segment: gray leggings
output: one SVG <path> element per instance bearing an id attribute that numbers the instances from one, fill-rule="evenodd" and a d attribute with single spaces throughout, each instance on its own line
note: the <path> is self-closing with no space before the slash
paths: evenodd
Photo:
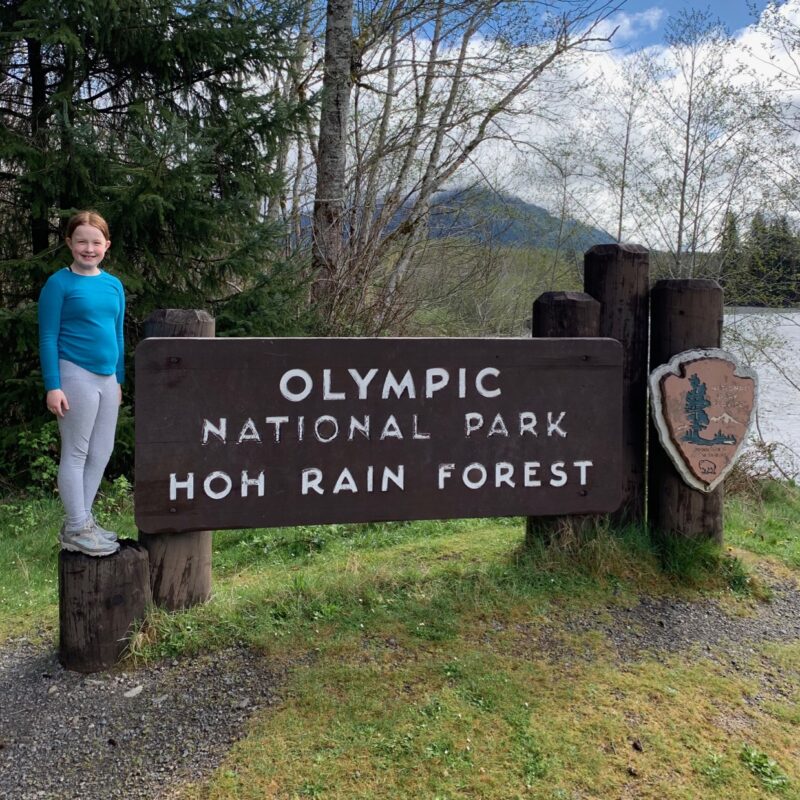
<path id="1" fill-rule="evenodd" d="M 81 528 L 90 514 L 106 466 L 113 450 L 119 406 L 119 389 L 115 375 L 97 375 L 63 359 L 59 361 L 62 388 L 70 408 L 58 420 L 61 439 L 61 456 L 58 475 L 58 488 L 66 513 L 66 526 L 69 531 Z"/>

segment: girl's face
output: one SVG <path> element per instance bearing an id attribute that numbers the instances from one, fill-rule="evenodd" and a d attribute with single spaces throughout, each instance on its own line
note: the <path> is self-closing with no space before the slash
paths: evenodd
<path id="1" fill-rule="evenodd" d="M 71 251 L 73 258 L 73 266 L 84 272 L 96 272 L 112 241 L 106 239 L 103 233 L 96 227 L 86 224 L 82 224 L 75 228 L 72 236 L 66 238 L 66 242 Z"/>

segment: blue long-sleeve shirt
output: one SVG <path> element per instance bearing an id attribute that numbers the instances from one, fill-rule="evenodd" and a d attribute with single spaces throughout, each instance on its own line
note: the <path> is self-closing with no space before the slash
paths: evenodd
<path id="1" fill-rule="evenodd" d="M 59 358 L 70 361 L 87 370 L 100 375 L 116 374 L 119 384 L 124 382 L 123 322 L 125 307 L 124 290 L 119 279 L 103 271 L 96 275 L 83 275 L 64 268 L 50 276 L 40 294 L 38 310 L 40 359 L 46 391 L 62 388 L 58 363 Z"/>

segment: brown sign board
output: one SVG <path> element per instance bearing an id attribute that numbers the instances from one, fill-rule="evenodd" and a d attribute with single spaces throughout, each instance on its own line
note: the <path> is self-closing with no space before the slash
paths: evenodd
<path id="1" fill-rule="evenodd" d="M 758 383 L 756 373 L 728 352 L 716 347 L 682 352 L 673 357 L 668 364 L 657 367 L 650 375 L 651 403 L 654 423 L 661 442 L 686 484 L 703 492 L 713 491 L 730 471 L 745 445 L 755 417 Z"/>
<path id="2" fill-rule="evenodd" d="M 325 523 L 497 516 L 582 514 L 614 511 L 621 499 L 622 350 L 613 339 L 334 339 L 151 339 L 142 341 L 136 352 L 136 524 L 146 533 Z"/>

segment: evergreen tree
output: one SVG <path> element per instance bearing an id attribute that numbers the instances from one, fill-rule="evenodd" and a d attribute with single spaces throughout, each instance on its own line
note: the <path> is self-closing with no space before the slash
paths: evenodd
<path id="1" fill-rule="evenodd" d="M 747 281 L 744 277 L 745 265 L 743 261 L 743 255 L 736 217 L 730 210 L 725 214 L 718 252 L 718 272 L 720 280 L 725 290 L 726 302 L 737 304 Z"/>
<path id="2" fill-rule="evenodd" d="M 782 215 L 772 220 L 769 226 L 769 262 L 770 284 L 769 299 L 771 305 L 782 306 L 797 302 L 800 273 L 800 250 L 797 237 L 793 231 L 786 215 Z"/>
<path id="3" fill-rule="evenodd" d="M 129 293 L 129 322 L 134 324 L 155 307 L 204 307 L 222 313 L 230 298 L 236 298 L 233 308 L 249 306 L 240 294 L 256 293 L 259 303 L 271 303 L 271 313 L 246 323 L 256 333 L 298 332 L 300 299 L 293 270 L 278 259 L 279 232 L 263 220 L 263 201 L 280 180 L 272 161 L 279 140 L 298 115 L 298 108 L 286 108 L 275 88 L 277 75 L 288 66 L 287 53 L 294 29 L 293 9 L 279 1 L 267 4 L 232 0 L 9 0 L 0 7 L 0 250 L 0 348 L 16 357 L 0 367 L 0 454 L 7 472 L 19 429 L 43 409 L 36 354 L 35 299 L 48 274 L 67 263 L 62 238 L 63 223 L 76 208 L 95 208 L 109 220 L 113 244 L 105 265 L 121 277 Z"/>
<path id="4" fill-rule="evenodd" d="M 745 305 L 764 306 L 769 305 L 770 299 L 768 285 L 768 278 L 770 270 L 770 241 L 769 226 L 763 213 L 760 209 L 753 216 L 750 223 L 746 245 L 744 249 L 745 277 L 742 288 L 741 303 Z"/>
<path id="5" fill-rule="evenodd" d="M 707 427 L 709 423 L 709 419 L 705 409 L 709 407 L 711 404 L 706 395 L 706 384 L 701 382 L 697 374 L 693 374 L 690 378 L 691 389 L 687 392 L 685 404 L 685 411 L 690 422 L 690 427 L 695 436 L 698 436 L 700 432 Z"/>
<path id="6" fill-rule="evenodd" d="M 795 303 L 800 299 L 800 242 L 785 215 L 769 219 L 759 210 L 752 218 L 746 243 L 743 249 L 743 262 L 744 268 L 736 282 L 736 289 L 730 301 L 755 306 L 783 306 Z"/>

